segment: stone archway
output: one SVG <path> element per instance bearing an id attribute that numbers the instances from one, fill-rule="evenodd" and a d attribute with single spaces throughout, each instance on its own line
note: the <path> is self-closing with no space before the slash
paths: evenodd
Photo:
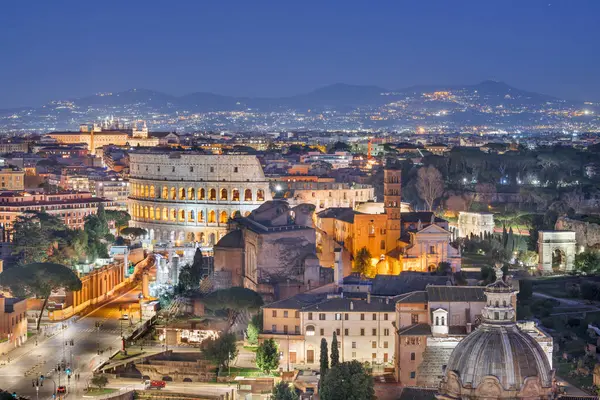
<path id="1" fill-rule="evenodd" d="M 573 269 L 574 259 L 576 251 L 576 240 L 574 231 L 540 231 L 538 241 L 539 264 L 538 268 L 541 272 L 548 273 L 568 272 Z"/>

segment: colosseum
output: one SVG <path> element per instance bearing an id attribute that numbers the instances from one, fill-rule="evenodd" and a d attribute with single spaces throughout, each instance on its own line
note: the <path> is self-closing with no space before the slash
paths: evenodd
<path id="1" fill-rule="evenodd" d="M 177 245 L 187 242 L 198 242 L 203 245 L 212 246 L 227 232 L 228 220 L 238 213 L 245 216 L 264 202 L 271 199 L 271 192 L 258 159 L 251 155 L 218 155 L 190 152 L 139 150 L 130 153 L 130 193 L 128 205 L 132 219 L 130 225 L 146 229 L 150 240 L 166 242 L 170 241 Z"/>

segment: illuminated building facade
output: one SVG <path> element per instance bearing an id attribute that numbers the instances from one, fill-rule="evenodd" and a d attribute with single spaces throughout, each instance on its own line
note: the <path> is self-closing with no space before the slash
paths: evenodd
<path id="1" fill-rule="evenodd" d="M 192 152 L 161 152 L 145 150 L 130 153 L 130 195 L 128 203 L 129 211 L 132 217 L 131 225 L 148 230 L 148 239 L 166 242 L 196 242 L 206 245 L 213 245 L 226 233 L 229 220 L 238 213 L 245 216 L 272 197 L 259 160 L 254 155 L 217 155 Z"/>

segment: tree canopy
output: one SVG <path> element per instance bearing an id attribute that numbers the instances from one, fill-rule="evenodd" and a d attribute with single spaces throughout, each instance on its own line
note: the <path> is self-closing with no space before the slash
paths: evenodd
<path id="1" fill-rule="evenodd" d="M 256 355 L 256 363 L 258 368 L 262 371 L 268 374 L 272 371 L 276 370 L 279 366 L 279 354 L 276 342 L 272 339 L 267 339 L 260 344 L 257 350 Z"/>
<path id="2" fill-rule="evenodd" d="M 213 362 L 219 367 L 227 367 L 231 361 L 237 357 L 238 351 L 236 344 L 236 338 L 234 333 L 223 333 L 218 338 L 205 340 L 203 343 L 203 353 L 209 360 Z"/>
<path id="3" fill-rule="evenodd" d="M 372 400 L 376 399 L 375 395 L 373 378 L 369 372 L 365 370 L 363 366 L 360 362 L 354 360 L 350 362 L 345 362 L 333 367 L 327 372 L 325 376 L 321 375 L 320 399 L 325 400 Z"/>
<path id="4" fill-rule="evenodd" d="M 18 217 L 13 225 L 12 236 L 13 254 L 19 257 L 23 264 L 38 262 L 46 262 L 54 250 L 54 246 L 60 234 L 68 229 L 59 218 L 42 211 L 43 212 L 30 212 Z"/>
<path id="5" fill-rule="evenodd" d="M 194 255 L 193 263 L 185 266 L 181 268 L 179 276 L 179 291 L 183 292 L 197 289 L 199 287 L 201 279 L 209 272 L 205 270 L 204 264 L 204 260 L 202 252 L 198 247 Z"/>
<path id="6" fill-rule="evenodd" d="M 433 210 L 434 203 L 444 192 L 444 180 L 439 170 L 432 166 L 422 167 L 418 170 L 417 176 L 416 187 L 419 196 L 427 205 L 429 211 Z"/>
<path id="7" fill-rule="evenodd" d="M 333 334 L 333 338 L 331 344 L 331 354 L 330 356 L 331 360 L 330 365 L 332 368 L 338 365 L 339 365 L 339 357 L 340 359 L 339 352 L 337 336 L 336 332 L 334 330 Z"/>
<path id="8" fill-rule="evenodd" d="M 354 259 L 354 271 L 366 276 L 370 275 L 370 271 L 371 261 L 372 255 L 366 247 L 362 247 L 362 248 L 358 250 Z"/>
<path id="9" fill-rule="evenodd" d="M 237 319 L 240 314 L 245 311 L 253 311 L 257 310 L 263 305 L 263 301 L 260 295 L 254 291 L 246 288 L 238 287 L 230 287 L 232 288 L 218 290 L 211 293 L 202 299 L 206 306 L 213 310 L 223 310 L 227 312 L 228 324 L 227 330 L 231 329 L 236 322 Z"/>
<path id="10" fill-rule="evenodd" d="M 327 341 L 324 337 L 321 339 L 320 348 L 320 374 L 321 378 L 325 376 L 329 368 L 328 351 L 328 346 Z"/>
<path id="11" fill-rule="evenodd" d="M 69 268 L 63 265 L 51 263 L 33 263 L 22 266 L 17 266 L 5 269 L 0 275 L 0 287 L 7 289 L 16 297 L 29 297 L 33 296 L 45 299 L 37 321 L 37 329 L 39 330 L 41 319 L 49 298 L 52 292 L 62 289 L 73 291 L 81 290 L 81 281 L 77 275 Z"/>
<path id="12" fill-rule="evenodd" d="M 298 396 L 290 385 L 287 382 L 281 381 L 275 385 L 272 392 L 271 396 L 271 400 L 298 400 Z"/>

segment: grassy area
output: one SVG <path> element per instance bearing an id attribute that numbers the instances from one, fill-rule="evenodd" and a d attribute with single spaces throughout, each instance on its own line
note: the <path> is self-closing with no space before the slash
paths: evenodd
<path id="1" fill-rule="evenodd" d="M 229 376 L 255 377 L 268 377 L 277 376 L 273 374 L 273 373 L 269 375 L 264 373 L 258 369 L 254 368 L 247 368 L 231 367 L 230 371 Z M 222 376 L 226 376 L 229 372 L 227 368 L 220 372 Z"/>
<path id="2" fill-rule="evenodd" d="M 110 394 L 116 392 L 118 392 L 118 389 L 110 388 L 90 388 L 89 390 L 85 392 L 86 397 L 87 396 L 97 396 Z"/>
<path id="3" fill-rule="evenodd" d="M 252 352 L 256 353 L 256 352 L 258 348 L 258 346 L 253 346 L 247 345 L 249 346 L 243 346 L 244 349 Z"/>
<path id="4" fill-rule="evenodd" d="M 36 333 L 32 332 L 27 332 L 27 338 L 29 338 L 36 335 Z"/>
<path id="5" fill-rule="evenodd" d="M 588 388 L 592 386 L 593 382 L 592 375 L 569 375 L 575 369 L 572 363 L 561 360 L 555 359 L 553 365 L 556 371 L 557 376 L 563 379 L 572 385 L 578 388 Z"/>

